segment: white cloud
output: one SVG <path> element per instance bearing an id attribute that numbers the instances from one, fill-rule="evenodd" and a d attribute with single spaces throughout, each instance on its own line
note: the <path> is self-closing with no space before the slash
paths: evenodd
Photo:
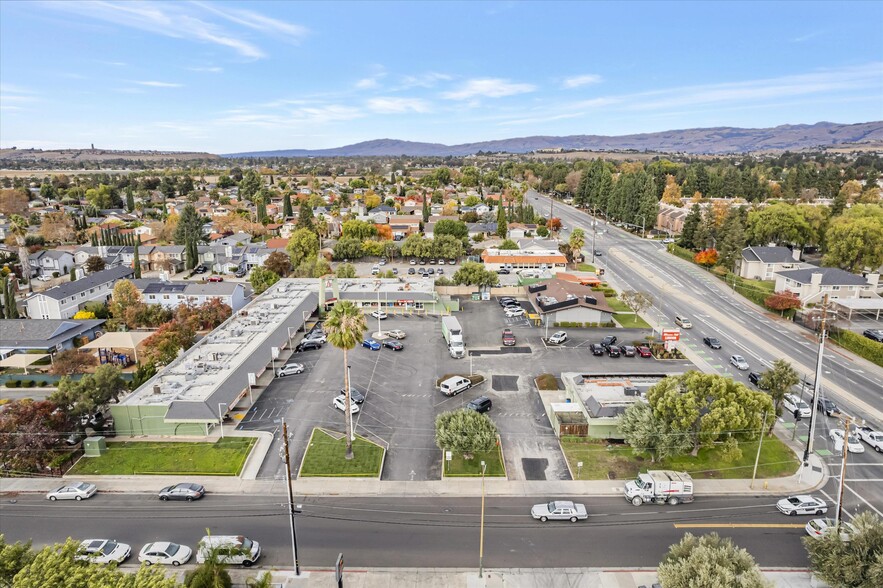
<path id="1" fill-rule="evenodd" d="M 444 98 L 455 100 L 466 100 L 477 97 L 483 97 L 496 98 L 532 92 L 536 90 L 536 86 L 525 83 L 513 83 L 508 80 L 499 78 L 486 78 L 482 79 L 475 79 L 467 81 L 460 89 L 443 93 Z"/>
<path id="2" fill-rule="evenodd" d="M 394 97 L 378 97 L 369 100 L 367 103 L 368 108 L 375 113 L 386 114 L 401 113 L 410 112 L 425 113 L 430 111 L 430 106 L 426 101 L 414 98 Z"/>
<path id="3" fill-rule="evenodd" d="M 44 2 L 44 6 L 57 10 L 76 14 L 84 18 L 95 19 L 168 37 L 204 42 L 230 48 L 243 57 L 254 59 L 266 57 L 265 53 L 260 47 L 228 30 L 220 23 L 209 20 L 212 15 L 243 28 L 281 37 L 288 41 L 297 42 L 307 34 L 308 30 L 302 26 L 274 19 L 249 10 L 235 9 L 221 9 L 218 5 L 197 2 L 189 3 L 164 3 L 148 1 L 136 2 L 115 2 L 106 0 L 86 1 Z"/>
<path id="4" fill-rule="evenodd" d="M 134 83 L 138 85 L 150 87 L 167 88 L 179 88 L 184 86 L 182 84 L 176 83 L 157 81 L 148 80 L 146 81 L 134 81 Z"/>
<path id="5" fill-rule="evenodd" d="M 185 69 L 195 72 L 214 73 L 221 73 L 224 71 L 222 67 L 214 66 L 210 67 L 189 67 Z"/>
<path id="6" fill-rule="evenodd" d="M 435 86 L 438 82 L 445 81 L 451 81 L 454 77 L 447 74 L 435 72 L 427 72 L 427 73 L 416 75 L 408 75 L 403 77 L 398 89 L 407 89 L 417 87 L 430 88 Z"/>
<path id="7" fill-rule="evenodd" d="M 375 88 L 379 86 L 379 81 L 375 78 L 364 78 L 357 81 L 355 85 L 356 89 L 371 89 Z"/>
<path id="8" fill-rule="evenodd" d="M 602 80 L 601 76 L 594 74 L 586 74 L 569 77 L 565 79 L 562 84 L 564 89 L 570 89 L 592 84 L 600 83 Z"/>

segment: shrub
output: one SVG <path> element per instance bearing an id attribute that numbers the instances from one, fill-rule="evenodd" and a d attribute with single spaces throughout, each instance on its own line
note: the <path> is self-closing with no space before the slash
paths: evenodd
<path id="1" fill-rule="evenodd" d="M 16 387 L 17 383 L 17 381 L 13 380 L 8 380 L 5 382 L 5 386 L 8 388 L 12 388 Z"/>
<path id="2" fill-rule="evenodd" d="M 22 380 L 21 383 L 21 387 L 26 388 L 30 388 L 34 387 L 35 383 L 35 381 L 31 379 L 27 380 Z"/>
<path id="3" fill-rule="evenodd" d="M 839 345 L 876 364 L 883 367 L 883 343 L 877 342 L 851 331 L 832 328 L 830 332 L 830 338 Z"/>
<path id="4" fill-rule="evenodd" d="M 537 387 L 541 390 L 559 390 L 557 380 L 553 374 L 546 373 L 541 375 L 536 378 Z"/>

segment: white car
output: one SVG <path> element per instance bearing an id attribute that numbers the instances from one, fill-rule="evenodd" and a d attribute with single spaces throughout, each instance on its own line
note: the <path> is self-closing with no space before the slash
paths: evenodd
<path id="1" fill-rule="evenodd" d="M 396 329 L 385 332 L 388 337 L 400 340 L 406 338 L 406 333 L 401 330 Z"/>
<path id="2" fill-rule="evenodd" d="M 380 320 L 384 320 L 388 318 L 388 316 L 386 312 L 382 311 L 373 311 L 371 314 L 372 317 Z"/>
<path id="3" fill-rule="evenodd" d="M 805 529 L 810 536 L 819 540 L 835 530 L 835 520 L 827 518 L 811 519 L 806 525 Z M 855 527 L 851 524 L 841 520 L 840 525 L 840 537 L 842 542 L 849 542 L 851 538 L 856 532 Z"/>
<path id="4" fill-rule="evenodd" d="M 588 517 L 586 509 L 584 505 L 579 503 L 574 503 L 570 501 L 550 501 L 552 502 L 534 505 L 531 510 L 531 516 L 535 519 L 545 522 L 549 520 L 567 520 L 574 522 L 587 519 Z"/>
<path id="5" fill-rule="evenodd" d="M 304 340 L 318 341 L 324 344 L 327 342 L 327 336 L 324 332 L 318 331 L 314 331 L 316 332 L 311 332 L 307 334 L 304 338 Z"/>
<path id="6" fill-rule="evenodd" d="M 779 500 L 776 505 L 778 510 L 784 514 L 791 516 L 802 514 L 824 514 L 829 510 L 825 501 L 810 495 L 795 495 Z"/>
<path id="7" fill-rule="evenodd" d="M 509 318 L 522 317 L 525 313 L 524 309 L 520 307 L 510 307 L 505 309 L 505 316 Z"/>
<path id="8" fill-rule="evenodd" d="M 100 539 L 89 539 L 82 541 L 75 558 L 76 560 L 102 564 L 113 563 L 121 563 L 127 559 L 131 553 L 131 549 L 129 545 L 112 540 Z"/>
<path id="9" fill-rule="evenodd" d="M 139 562 L 146 563 L 147 565 L 160 564 L 178 566 L 186 563 L 192 557 L 192 551 L 189 547 L 170 542 L 153 542 L 145 545 L 140 552 L 138 558 Z"/>
<path id="10" fill-rule="evenodd" d="M 550 344 L 558 345 L 564 343 L 567 339 L 567 333 L 563 331 L 559 331 L 554 333 L 549 337 L 548 342 Z"/>
<path id="11" fill-rule="evenodd" d="M 82 482 L 72 482 L 64 486 L 58 488 L 47 493 L 46 498 L 53 501 L 58 500 L 67 500 L 74 499 L 78 501 L 89 498 L 97 492 L 97 488 L 94 484 Z"/>
<path id="12" fill-rule="evenodd" d="M 43 274 L 43 275 L 38 276 L 36 279 L 40 281 L 48 282 L 52 280 L 54 278 L 50 275 Z"/>
<path id="13" fill-rule="evenodd" d="M 801 418 L 807 418 L 811 416 L 811 407 L 797 396 L 793 394 L 788 393 L 783 395 L 783 408 L 791 414 L 798 410 Z"/>
<path id="14" fill-rule="evenodd" d="M 732 355 L 730 359 L 730 363 L 738 369 L 741 370 L 749 370 L 749 365 L 745 359 L 740 355 Z"/>
<path id="15" fill-rule="evenodd" d="M 346 401 L 344 395 L 340 395 L 335 397 L 333 401 L 333 407 L 345 413 L 346 407 Z M 351 414 L 355 414 L 360 412 L 360 406 L 355 402 L 351 401 L 350 406 L 350 410 Z"/>
<path id="16" fill-rule="evenodd" d="M 277 377 L 283 377 L 291 375 L 298 374 L 304 372 L 305 368 L 303 364 L 297 363 L 287 363 L 278 369 L 276 373 Z"/>
<path id="17" fill-rule="evenodd" d="M 842 454 L 845 431 L 842 429 L 837 428 L 829 430 L 829 437 L 834 445 L 834 453 Z M 856 436 L 850 433 L 847 438 L 847 449 L 849 453 L 863 453 L 865 450 L 864 446 Z"/>

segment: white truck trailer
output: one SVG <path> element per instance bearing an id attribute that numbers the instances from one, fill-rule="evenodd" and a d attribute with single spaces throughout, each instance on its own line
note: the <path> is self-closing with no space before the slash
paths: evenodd
<path id="1" fill-rule="evenodd" d="M 452 316 L 444 316 L 442 319 L 442 332 L 447 344 L 450 355 L 454 358 L 461 358 L 465 357 L 466 352 L 462 329 L 458 320 Z"/>
<path id="2" fill-rule="evenodd" d="M 645 473 L 640 473 L 635 480 L 626 483 L 624 491 L 625 499 L 637 507 L 646 502 L 650 503 L 675 505 L 682 502 L 693 502 L 693 479 L 687 472 L 677 472 L 669 470 L 650 470 Z"/>

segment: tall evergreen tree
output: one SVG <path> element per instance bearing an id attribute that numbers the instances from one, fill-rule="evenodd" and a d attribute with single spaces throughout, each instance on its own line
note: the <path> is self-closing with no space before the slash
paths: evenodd
<path id="1" fill-rule="evenodd" d="M 315 230 L 313 211 L 311 206 L 306 201 L 299 206 L 299 215 L 297 224 L 297 228 L 307 228 L 311 230 Z"/>
<path id="2" fill-rule="evenodd" d="M 284 218 L 289 218 L 293 216 L 293 211 L 291 199 L 290 194 L 286 193 L 283 199 L 283 214 Z"/>
<path id="3" fill-rule="evenodd" d="M 701 220 L 701 210 L 698 204 L 693 204 L 690 212 L 686 217 L 683 224 L 681 235 L 679 241 L 679 246 L 689 249 L 696 249 L 694 239 L 697 228 Z"/>
<path id="4" fill-rule="evenodd" d="M 129 213 L 133 212 L 135 208 L 134 196 L 132 187 L 128 186 L 126 189 L 126 206 Z"/>
<path id="5" fill-rule="evenodd" d="M 497 226 L 496 234 L 501 238 L 505 238 L 508 232 L 508 224 L 506 211 L 502 201 L 498 205 L 497 210 L 497 214 L 496 218 Z"/>
<path id="6" fill-rule="evenodd" d="M 139 250 L 141 245 L 140 234 L 137 238 L 136 243 L 134 247 L 134 276 L 137 280 L 141 278 L 141 270 L 140 257 Z"/>
<path id="7" fill-rule="evenodd" d="M 422 222 L 427 223 L 429 219 L 430 215 L 430 209 L 427 197 L 425 193 L 423 194 L 422 213 Z"/>
<path id="8" fill-rule="evenodd" d="M 176 244 L 185 246 L 185 268 L 192 269 L 198 264 L 197 259 L 197 244 L 202 236 L 202 222 L 192 204 L 187 204 L 182 211 L 173 237 Z"/>
<path id="9" fill-rule="evenodd" d="M 730 271 L 734 271 L 736 261 L 746 242 L 745 226 L 747 221 L 747 212 L 743 207 L 735 206 L 730 208 L 724 221 L 721 231 L 721 238 L 718 244 L 718 264 Z"/>

